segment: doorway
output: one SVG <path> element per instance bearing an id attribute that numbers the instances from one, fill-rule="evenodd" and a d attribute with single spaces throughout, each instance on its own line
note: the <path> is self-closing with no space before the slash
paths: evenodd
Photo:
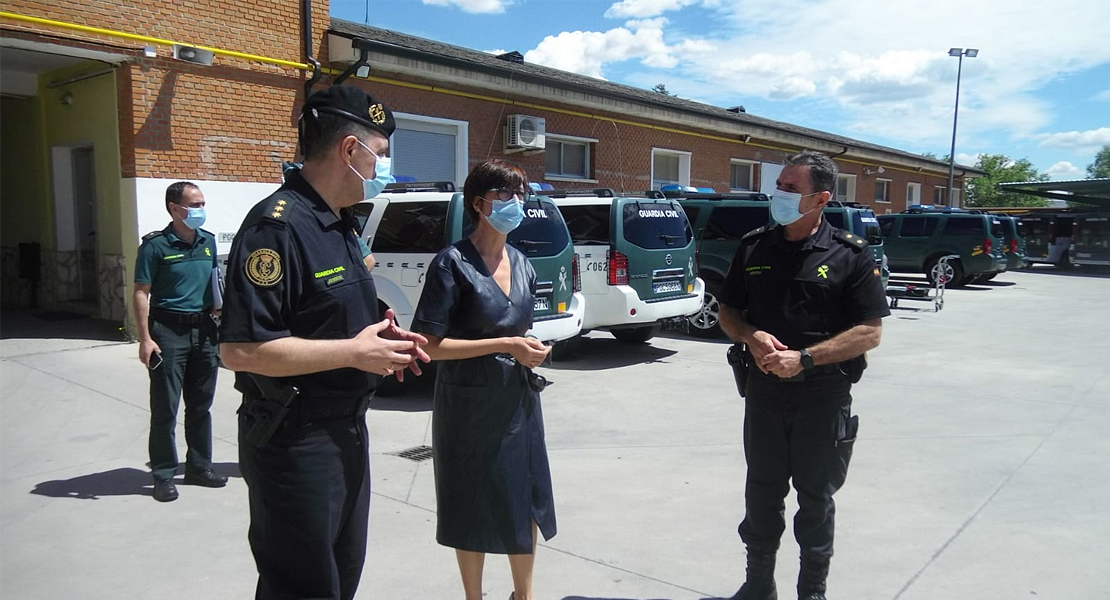
<path id="1" fill-rule="evenodd" d="M 73 181 L 73 212 L 75 219 L 76 248 L 78 253 L 78 271 L 79 301 L 96 306 L 99 294 L 97 238 L 97 226 L 95 166 L 92 146 L 73 149 L 71 153 Z"/>

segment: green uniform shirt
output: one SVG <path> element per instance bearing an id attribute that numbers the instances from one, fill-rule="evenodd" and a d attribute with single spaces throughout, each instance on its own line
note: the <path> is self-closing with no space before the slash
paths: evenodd
<path id="1" fill-rule="evenodd" d="M 153 232 L 143 237 L 136 262 L 134 283 L 151 285 L 151 307 L 184 312 L 201 312 L 211 307 L 213 302 L 210 283 L 213 269 L 217 267 L 217 257 L 213 233 L 198 228 L 193 245 L 189 244 L 174 234 L 171 225 L 159 232 Z"/>

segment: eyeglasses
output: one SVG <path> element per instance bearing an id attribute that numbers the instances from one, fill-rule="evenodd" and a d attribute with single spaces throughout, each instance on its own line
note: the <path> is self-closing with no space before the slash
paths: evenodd
<path id="1" fill-rule="evenodd" d="M 487 191 L 496 193 L 496 198 L 500 201 L 508 201 L 518 197 L 520 202 L 527 200 L 530 195 L 529 191 L 521 189 L 516 189 L 501 188 L 497 189 L 492 189 Z"/>

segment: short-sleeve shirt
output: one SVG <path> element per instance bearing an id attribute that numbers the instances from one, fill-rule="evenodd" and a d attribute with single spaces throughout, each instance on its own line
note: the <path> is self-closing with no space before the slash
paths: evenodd
<path id="1" fill-rule="evenodd" d="M 746 321 L 758 329 L 769 332 L 791 349 L 798 350 L 826 340 L 860 323 L 890 315 L 881 281 L 880 270 L 866 241 L 845 231 L 837 229 L 822 220 L 816 232 L 805 240 L 792 242 L 785 239 L 782 227 L 776 226 L 757 229 L 742 239 L 723 284 L 720 302 L 739 311 L 746 311 Z"/>
<path id="2" fill-rule="evenodd" d="M 335 340 L 350 339 L 380 318 L 374 281 L 364 264 L 357 231 L 357 221 L 347 208 L 336 215 L 299 172 L 288 175 L 283 187 L 251 209 L 234 239 L 226 270 L 221 342 L 260 343 L 286 337 Z M 356 397 L 372 392 L 381 377 L 351 367 L 289 378 L 304 397 L 341 398 Z M 248 375 L 236 373 L 236 388 L 248 394 L 259 393 Z"/>
<path id="3" fill-rule="evenodd" d="M 136 261 L 134 283 L 151 285 L 151 307 L 181 312 L 200 312 L 209 309 L 213 302 L 211 286 L 212 270 L 217 267 L 217 257 L 213 234 L 203 229 L 198 229 L 194 240 L 191 244 L 175 235 L 171 224 L 159 232 L 153 232 L 143 237 Z"/>

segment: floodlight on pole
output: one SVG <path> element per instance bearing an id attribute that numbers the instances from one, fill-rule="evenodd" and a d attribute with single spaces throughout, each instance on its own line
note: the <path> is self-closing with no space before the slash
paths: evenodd
<path id="1" fill-rule="evenodd" d="M 960 85 L 960 81 L 962 73 L 962 60 L 964 56 L 971 58 L 976 57 L 979 50 L 970 48 L 965 50 L 961 48 L 951 48 L 948 53 L 951 57 L 959 57 L 957 81 L 951 147 L 949 157 L 949 168 L 947 186 L 948 199 L 947 206 L 953 206 L 953 202 L 954 194 L 953 190 L 954 178 L 954 155 L 956 139 Z"/>

